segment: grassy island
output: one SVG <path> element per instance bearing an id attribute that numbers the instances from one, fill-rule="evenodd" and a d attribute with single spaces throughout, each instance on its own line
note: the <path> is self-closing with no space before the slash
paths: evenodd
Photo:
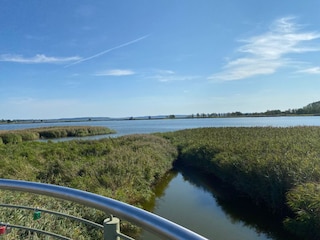
<path id="1" fill-rule="evenodd" d="M 0 130 L 0 143 L 18 143 L 24 141 L 29 141 L 43 139 L 65 138 L 70 137 L 81 137 L 97 135 L 102 135 L 115 133 L 115 131 L 105 127 L 91 126 L 60 126 L 58 127 L 52 127 L 34 128 L 19 130 Z"/>

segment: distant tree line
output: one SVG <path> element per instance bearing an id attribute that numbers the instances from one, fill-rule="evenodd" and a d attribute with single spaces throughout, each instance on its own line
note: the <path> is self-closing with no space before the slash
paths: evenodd
<path id="1" fill-rule="evenodd" d="M 0 122 L 3 123 L 9 123 L 14 122 L 12 120 L 8 120 L 2 119 Z"/>
<path id="2" fill-rule="evenodd" d="M 230 117 L 243 117 L 252 116 L 256 117 L 271 116 L 288 116 L 293 115 L 291 116 L 298 115 L 320 115 L 320 100 L 309 104 L 304 107 L 296 109 L 290 109 L 283 111 L 278 109 L 274 110 L 268 110 L 264 112 L 243 113 L 239 111 L 223 113 L 198 113 L 189 115 L 188 118 L 207 118 Z M 16 123 L 20 122 L 29 123 L 29 122 L 36 123 L 41 123 L 45 120 L 9 120 L 1 119 L 0 123 Z M 171 114 L 165 117 L 168 119 L 180 118 L 182 117 L 177 115 Z M 146 118 L 136 118 L 132 116 L 126 119 L 128 120 L 144 119 Z M 156 117 L 148 116 L 147 119 L 154 119 L 158 117 Z M 93 121 L 90 117 L 87 121 Z M 181 118 L 185 118 L 186 116 L 184 116 Z"/>
<path id="3" fill-rule="evenodd" d="M 244 113 L 240 112 L 240 111 L 224 113 L 201 113 L 193 114 L 192 113 L 191 118 L 211 118 L 222 117 L 226 117 L 257 116 L 278 116 L 299 115 L 320 115 L 320 101 L 309 104 L 303 108 L 295 109 L 290 109 L 283 111 L 276 109 L 278 110 L 268 110 L 264 112 Z"/>

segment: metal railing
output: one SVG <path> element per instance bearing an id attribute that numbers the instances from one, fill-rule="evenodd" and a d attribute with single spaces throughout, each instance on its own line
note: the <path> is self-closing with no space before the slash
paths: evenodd
<path id="1" fill-rule="evenodd" d="M 104 228 L 104 239 L 116 240 L 123 239 L 133 239 L 120 233 L 120 219 L 126 220 L 146 230 L 166 239 L 200 240 L 206 238 L 192 231 L 166 219 L 144 210 L 122 202 L 106 197 L 92 193 L 76 189 L 56 185 L 24 181 L 20 180 L 0 179 L 0 189 L 26 192 L 49 196 L 70 201 L 100 210 L 111 216 L 105 220 L 103 224 Z M 118 216 L 114 218 L 112 215 Z"/>
<path id="2" fill-rule="evenodd" d="M 6 231 L 1 234 L 6 234 L 10 233 L 12 228 L 14 228 L 26 230 L 32 232 L 34 232 L 49 236 L 53 237 L 57 239 L 66 240 L 72 240 L 72 239 L 61 235 L 46 231 L 34 228 L 26 227 L 27 226 L 16 225 L 5 223 L 0 223 L 0 225 L 5 227 L 6 229 Z"/>
<path id="3" fill-rule="evenodd" d="M 7 204 L 0 204 L 0 207 L 7 208 L 21 209 L 28 210 L 41 213 L 46 213 L 70 219 L 80 222 L 85 223 L 83 224 L 94 226 L 92 227 L 103 229 L 103 225 L 90 221 L 86 219 L 81 218 L 66 214 L 58 212 L 40 208 L 36 207 L 37 208 L 26 206 L 17 205 Z"/>

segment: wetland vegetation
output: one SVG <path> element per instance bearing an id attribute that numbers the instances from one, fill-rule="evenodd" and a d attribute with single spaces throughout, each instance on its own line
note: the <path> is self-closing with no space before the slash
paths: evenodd
<path id="1" fill-rule="evenodd" d="M 17 143 L 25 141 L 29 141 L 43 139 L 65 138 L 70 137 L 81 137 L 97 135 L 102 135 L 115 133 L 116 132 L 106 127 L 88 126 L 62 126 L 60 127 L 52 127 L 34 128 L 18 130 L 0 130 L 0 143 Z"/>
<path id="2" fill-rule="evenodd" d="M 165 138 L 169 139 L 179 149 L 179 162 L 187 166 L 210 173 L 232 186 L 237 192 L 246 196 L 258 205 L 267 207 L 275 214 L 282 217 L 284 225 L 288 230 L 305 239 L 320 239 L 320 127 L 301 127 L 279 128 L 266 127 L 238 128 L 227 127 L 225 128 L 204 128 L 185 130 L 163 134 Z"/>
<path id="3" fill-rule="evenodd" d="M 14 141 L 0 144 L 0 153 L 1 159 L 0 177 L 44 182 L 67 186 L 93 192 L 120 200 L 140 207 L 154 197 L 154 187 L 173 166 L 175 162 L 190 167 L 195 171 L 202 171 L 213 175 L 232 187 L 232 194 L 245 196 L 254 204 L 268 208 L 274 215 L 283 218 L 283 224 L 287 230 L 304 239 L 320 239 L 320 127 L 288 127 L 284 128 L 270 127 L 224 127 L 222 128 L 197 128 L 165 133 L 142 135 L 131 135 L 115 138 L 109 138 L 98 140 L 75 140 L 64 142 L 36 142 L 32 141 L 18 142 Z M 42 197 L 14 197 L 16 193 L 4 191 L 0 198 L 2 202 L 30 205 L 36 205 L 43 208 L 52 208 L 57 211 L 67 212 L 93 220 L 101 223 L 106 216 L 102 213 L 72 204 L 55 203 Z M 39 221 L 26 221 L 23 214 L 15 214 L 1 209 L 8 222 L 13 223 L 20 221 L 26 222 L 55 230 L 59 229 L 60 233 L 78 239 L 96 238 L 100 233 L 91 229 L 84 231 L 78 227 L 74 226 L 77 231 L 69 232 L 70 224 L 61 224 L 61 218 L 41 225 Z M 136 231 L 133 226 L 124 222 L 123 227 L 125 231 Z"/>
<path id="4" fill-rule="evenodd" d="M 153 187 L 168 170 L 172 168 L 172 163 L 177 157 L 177 151 L 168 141 L 160 137 L 149 135 L 133 135 L 116 138 L 108 138 L 100 140 L 88 141 L 77 140 L 62 142 L 40 142 L 30 141 L 4 144 L 0 145 L 1 166 L 0 173 L 1 178 L 19 179 L 63 185 L 92 192 L 113 198 L 137 206 L 150 199 L 153 195 Z M 22 214 L 13 214 L 13 210 L 1 209 L 2 221 L 32 227 L 36 226 L 68 236 L 74 239 L 96 239 L 99 232 L 89 229 L 79 227 L 77 223 L 65 225 L 59 217 L 54 221 L 50 221 L 46 218 L 35 221 Z M 87 210 L 74 204 L 63 204 L 59 201 L 42 197 L 19 195 L 13 192 L 3 191 L 1 195 L 1 202 L 13 204 L 30 205 L 45 209 L 52 208 L 56 211 L 76 214 L 102 224 L 106 215 L 93 210 Z M 6 239 L 18 239 L 26 233 L 12 231 Z M 124 223 L 122 227 L 124 231 L 134 231 L 131 225 Z M 73 228 L 77 231 L 69 231 Z"/>

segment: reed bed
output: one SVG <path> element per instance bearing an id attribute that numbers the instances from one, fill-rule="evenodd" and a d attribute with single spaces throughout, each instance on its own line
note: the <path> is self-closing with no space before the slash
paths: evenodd
<path id="1" fill-rule="evenodd" d="M 233 186 L 237 192 L 250 198 L 253 203 L 267 207 L 274 213 L 283 217 L 286 228 L 305 239 L 320 239 L 320 127 L 302 127 L 277 128 L 269 127 L 235 128 L 230 127 L 222 128 L 206 128 L 192 129 L 162 134 L 165 138 L 169 139 L 177 148 L 179 152 L 179 162 L 199 170 L 211 173 L 225 182 Z"/>
<path id="2" fill-rule="evenodd" d="M 148 135 L 134 135 L 90 141 L 78 140 L 62 142 L 12 141 L 5 144 L 0 144 L 0 177 L 26 180 L 57 184 L 85 190 L 120 200 L 139 207 L 154 196 L 153 187 L 172 167 L 174 160 L 194 168 L 194 171 L 204 171 L 212 174 L 233 187 L 234 193 L 244 195 L 251 199 L 252 203 L 269 208 L 274 214 L 282 217 L 284 225 L 287 229 L 303 239 L 320 239 L 320 127 L 301 127 L 284 128 L 266 127 L 238 128 L 231 127 L 221 128 L 204 128 L 183 130 L 174 132 Z M 15 197 L 9 192 L 4 192 L 0 197 L 1 202 L 13 202 L 25 205 L 39 203 L 39 207 L 45 208 L 57 206 L 57 211 L 75 212 L 75 214 L 101 223 L 106 216 L 102 213 L 92 212 L 80 206 L 57 203 L 53 200 L 36 199 L 32 197 Z M 95 239 L 101 234 L 85 227 L 79 229 L 76 225 L 72 225 L 77 231 L 71 233 L 69 223 L 52 219 L 45 224 L 46 229 L 58 229 L 56 225 L 60 223 L 59 231 L 79 240 L 81 235 L 86 239 Z M 0 213 L 13 223 L 24 222 L 24 213 L 15 214 L 4 211 Z M 123 223 L 124 230 L 132 233 L 137 229 L 128 223 Z M 23 234 L 18 232 L 12 238 L 8 235 L 8 239 L 17 239 Z"/>
<path id="3" fill-rule="evenodd" d="M 0 145 L 0 177 L 48 183 L 66 186 L 92 192 L 119 200 L 133 205 L 138 206 L 154 197 L 153 187 L 172 167 L 172 163 L 177 157 L 177 151 L 168 141 L 160 137 L 149 135 L 133 135 L 116 138 L 109 138 L 98 140 L 75 140 L 63 142 L 40 142 L 30 141 Z M 91 228 L 57 218 L 52 218 L 47 215 L 37 221 L 30 219 L 32 214 L 23 212 L 15 213 L 11 210 L 1 209 L 1 221 L 8 222 L 12 224 L 23 225 L 27 224 L 32 227 L 39 227 L 68 236 L 74 239 L 98 239 L 100 233 Z M 73 204 L 58 201 L 50 198 L 20 195 L 7 191 L 2 191 L 0 195 L 0 202 L 32 206 L 47 209 L 74 214 L 102 224 L 106 214 L 92 210 Z M 32 235 L 19 231 L 14 231 L 7 235 L 5 239 L 46 239 L 36 235 Z M 123 221 L 122 228 L 125 233 L 137 233 L 137 228 Z"/>
<path id="4" fill-rule="evenodd" d="M 61 126 L 57 127 L 32 128 L 20 130 L 0 130 L 0 143 L 8 144 L 9 143 L 17 143 L 25 141 L 30 141 L 42 139 L 66 138 L 69 137 L 81 137 L 97 135 L 102 135 L 115 133 L 115 131 L 110 129 L 106 127 L 92 126 Z"/>

